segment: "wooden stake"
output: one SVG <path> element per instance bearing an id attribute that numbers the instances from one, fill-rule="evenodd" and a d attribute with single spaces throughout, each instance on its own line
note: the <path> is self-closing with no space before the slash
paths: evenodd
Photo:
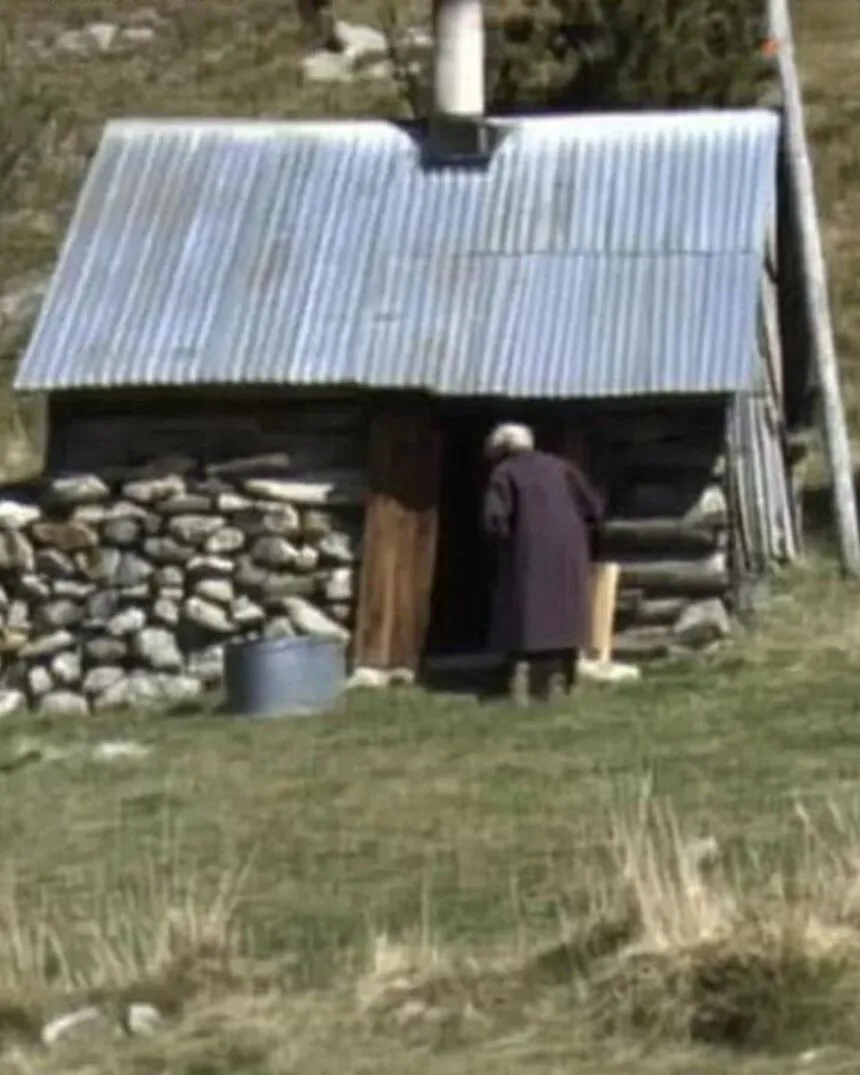
<path id="1" fill-rule="evenodd" d="M 787 0 L 769 0 L 770 33 L 776 48 L 784 98 L 784 128 L 789 160 L 789 188 L 798 208 L 803 275 L 805 279 L 804 296 L 811 324 L 814 354 L 821 388 L 825 437 L 833 484 L 834 507 L 843 569 L 851 576 L 860 578 L 860 539 L 851 451 L 841 393 L 828 292 L 827 271 L 817 214 L 814 180 L 806 133 L 802 99 L 797 72 L 792 28 Z"/>
<path id="2" fill-rule="evenodd" d="M 592 624 L 592 648 L 598 660 L 604 663 L 611 661 L 617 595 L 620 572 L 619 564 L 614 563 L 595 563 L 592 568 L 592 599 L 593 603 Z"/>
<path id="3" fill-rule="evenodd" d="M 356 666 L 418 670 L 429 620 L 436 549 L 437 515 L 441 459 L 441 441 L 428 409 L 396 409 L 376 413 L 371 425 L 368 466 L 371 487 L 366 510 L 354 656 Z"/>

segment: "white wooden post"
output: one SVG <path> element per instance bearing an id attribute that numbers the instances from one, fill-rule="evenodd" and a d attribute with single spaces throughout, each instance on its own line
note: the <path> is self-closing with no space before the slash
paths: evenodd
<path id="1" fill-rule="evenodd" d="M 433 67 L 434 111 L 445 116 L 472 119 L 483 116 L 485 107 L 485 50 L 483 9 L 482 0 L 434 0 L 433 8 L 435 41 Z"/>
<path id="2" fill-rule="evenodd" d="M 814 354 L 821 390 L 825 440 L 833 484 L 834 507 L 843 569 L 851 576 L 860 577 L 860 540 L 851 450 L 841 392 L 828 290 L 827 271 L 817 213 L 814 179 L 807 138 L 802 97 L 798 78 L 791 20 L 787 0 L 769 0 L 770 33 L 775 40 L 784 99 L 784 126 L 789 158 L 789 187 L 798 209 L 804 281 L 804 297 L 810 321 Z"/>

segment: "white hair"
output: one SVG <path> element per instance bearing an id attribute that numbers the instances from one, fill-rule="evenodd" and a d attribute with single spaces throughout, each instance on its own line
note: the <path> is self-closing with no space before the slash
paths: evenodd
<path id="1" fill-rule="evenodd" d="M 490 457 L 533 451 L 535 444 L 533 432 L 528 426 L 516 423 L 502 423 L 493 429 L 486 441 L 486 452 Z"/>

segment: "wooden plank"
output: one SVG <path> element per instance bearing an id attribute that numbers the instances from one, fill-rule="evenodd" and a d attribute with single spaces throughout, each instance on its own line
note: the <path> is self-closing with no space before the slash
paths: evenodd
<path id="1" fill-rule="evenodd" d="M 438 537 L 438 500 L 441 477 L 442 455 L 442 439 L 434 429 L 424 429 L 418 445 L 418 454 L 412 463 L 417 495 L 412 518 L 411 551 L 412 565 L 405 577 L 411 582 L 412 600 L 411 604 L 410 631 L 404 641 L 404 658 L 397 662 L 405 667 L 416 667 L 423 651 L 429 627 Z"/>
<path id="2" fill-rule="evenodd" d="M 363 543 L 363 556 L 358 600 L 354 655 L 355 663 L 361 666 L 384 668 L 390 667 L 391 622 L 393 613 L 390 588 L 395 569 L 393 558 L 395 551 L 392 522 L 393 504 L 388 496 L 374 491 L 368 499 Z"/>
<path id="3" fill-rule="evenodd" d="M 688 601 L 682 597 L 642 599 L 636 609 L 635 616 L 631 621 L 631 626 L 671 626 L 675 624 L 683 611 L 687 607 Z"/>
<path id="4" fill-rule="evenodd" d="M 378 420 L 371 424 L 368 457 L 368 472 L 369 494 L 366 501 L 364 537 L 362 542 L 363 554 L 360 576 L 354 651 L 355 663 L 361 666 L 388 668 L 390 661 L 391 620 L 393 613 L 391 598 L 391 583 L 394 573 L 394 555 L 396 551 L 394 516 L 396 506 L 390 494 L 390 464 L 387 426 Z"/>
<path id="5" fill-rule="evenodd" d="M 785 392 L 783 375 L 784 365 L 779 319 L 779 301 L 776 283 L 768 278 L 765 278 L 762 285 L 761 310 L 763 325 L 765 360 L 771 386 L 775 397 L 779 402 L 782 411 Z"/>
<path id="6" fill-rule="evenodd" d="M 612 659 L 612 647 L 620 570 L 618 563 L 595 563 L 592 567 L 592 621 L 591 625 L 592 643 L 592 651 L 599 661 L 606 663 Z"/>
<path id="7" fill-rule="evenodd" d="M 441 456 L 441 441 L 429 411 L 410 410 L 383 414 L 371 422 L 369 461 L 370 492 L 367 509 L 356 635 L 355 661 L 359 666 L 418 669 L 429 622 L 436 547 Z"/>
<path id="8" fill-rule="evenodd" d="M 653 551 L 669 558 L 677 556 L 703 555 L 725 547 L 727 540 L 726 527 L 718 524 L 708 525 L 689 524 L 676 517 L 652 517 L 640 519 L 629 519 L 613 518 L 606 521 L 601 530 L 602 548 L 606 555 L 615 555 L 620 553 Z"/>
<path id="9" fill-rule="evenodd" d="M 721 552 L 705 559 L 671 561 L 659 559 L 648 561 L 621 561 L 622 586 L 644 590 L 648 595 L 653 593 L 690 595 L 694 594 L 722 595 L 730 588 L 730 578 L 726 554 Z"/>

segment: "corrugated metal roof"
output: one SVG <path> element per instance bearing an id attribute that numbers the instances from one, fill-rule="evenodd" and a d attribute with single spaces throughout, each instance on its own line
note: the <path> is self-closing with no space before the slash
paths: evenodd
<path id="1" fill-rule="evenodd" d="M 20 365 L 15 387 L 32 391 L 117 386 L 247 383 L 415 388 L 450 394 L 593 397 L 669 392 L 723 392 L 745 388 L 754 381 L 757 289 L 767 227 L 774 208 L 778 119 L 768 112 L 748 111 L 518 119 L 497 125 L 505 134 L 487 169 L 422 169 L 419 145 L 410 131 L 385 122 L 316 123 L 127 121 L 109 124 L 93 163 L 34 334 Z"/>

